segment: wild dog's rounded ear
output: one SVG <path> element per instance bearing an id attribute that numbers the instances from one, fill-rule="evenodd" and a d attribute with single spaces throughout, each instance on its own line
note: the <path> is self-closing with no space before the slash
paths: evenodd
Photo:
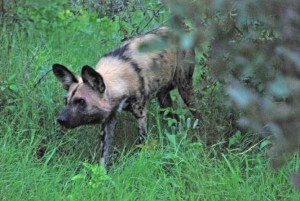
<path id="1" fill-rule="evenodd" d="M 95 90 L 100 91 L 98 92 L 103 93 L 105 90 L 105 85 L 102 76 L 92 68 L 90 66 L 85 65 L 82 69 L 81 74 L 83 82 L 88 84 L 89 85 Z"/>
<path id="2" fill-rule="evenodd" d="M 64 66 L 60 64 L 54 64 L 52 67 L 53 72 L 56 77 L 62 84 L 64 89 L 69 90 L 70 86 L 75 83 L 78 83 L 78 80 L 74 74 Z"/>

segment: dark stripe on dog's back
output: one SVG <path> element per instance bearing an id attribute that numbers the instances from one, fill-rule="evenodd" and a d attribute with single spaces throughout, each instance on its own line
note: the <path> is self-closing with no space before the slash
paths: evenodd
<path id="1" fill-rule="evenodd" d="M 125 55 L 125 54 L 128 49 L 129 43 L 128 43 L 123 46 L 121 46 L 121 47 L 114 50 L 104 55 L 104 57 L 113 57 L 118 58 L 124 61 L 129 61 L 130 59 L 129 57 Z"/>
<path id="2" fill-rule="evenodd" d="M 131 63 L 130 64 L 138 76 L 140 86 L 139 90 L 140 90 L 142 96 L 145 96 L 145 85 L 144 78 L 141 73 L 141 69 L 137 63 L 133 61 L 132 60 L 126 53 L 129 49 L 129 43 L 128 43 L 123 46 L 112 51 L 104 55 L 103 57 L 112 57 L 117 58 L 125 62 Z"/>
<path id="3" fill-rule="evenodd" d="M 131 65 L 135 71 L 137 73 L 140 85 L 139 91 L 140 90 L 142 96 L 145 96 L 145 85 L 144 78 L 141 73 L 141 70 L 137 63 L 133 61 L 130 62 Z"/>

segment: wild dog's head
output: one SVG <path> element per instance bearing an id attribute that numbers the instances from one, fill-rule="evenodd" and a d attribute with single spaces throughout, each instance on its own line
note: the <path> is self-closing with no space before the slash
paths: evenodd
<path id="1" fill-rule="evenodd" d="M 89 66 L 85 66 L 82 68 L 81 75 L 83 77 L 79 77 L 74 74 L 64 66 L 59 64 L 53 64 L 53 71 L 57 79 L 61 82 L 64 89 L 68 91 L 68 95 L 65 99 L 66 104 L 64 109 L 56 120 L 60 123 L 59 124 L 67 128 L 74 128 L 81 125 L 101 123 L 105 121 L 111 114 L 112 110 L 107 93 L 106 87 L 103 80 L 102 76 Z"/>

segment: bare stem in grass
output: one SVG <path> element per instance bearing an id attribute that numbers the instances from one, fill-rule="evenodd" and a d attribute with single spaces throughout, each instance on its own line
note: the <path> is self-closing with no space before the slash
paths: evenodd
<path id="1" fill-rule="evenodd" d="M 39 85 L 44 78 L 48 73 L 52 71 L 52 70 L 53 69 L 49 70 L 40 78 L 39 79 L 39 80 L 35 83 L 34 88 L 38 87 L 36 86 Z"/>

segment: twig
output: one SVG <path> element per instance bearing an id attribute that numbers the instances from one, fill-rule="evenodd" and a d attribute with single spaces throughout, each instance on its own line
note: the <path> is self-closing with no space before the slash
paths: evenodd
<path id="1" fill-rule="evenodd" d="M 143 28 L 139 30 L 138 29 L 134 35 L 133 31 L 134 32 L 133 30 L 130 35 L 132 35 L 128 38 L 131 38 L 137 35 L 140 35 L 145 29 L 145 27 L 146 29 L 151 22 L 152 22 L 155 17 L 157 17 L 160 11 L 164 6 L 163 4 L 158 10 L 154 11 L 154 14 L 153 15 Z"/>
<path id="2" fill-rule="evenodd" d="M 52 71 L 52 70 L 53 69 L 49 70 L 35 83 L 34 88 L 36 88 L 39 83 L 40 85 L 40 83 L 48 73 Z"/>
<path id="3" fill-rule="evenodd" d="M 154 18 L 158 16 L 161 9 L 165 7 L 164 6 L 163 4 L 157 11 L 154 11 L 154 13 L 152 17 L 142 29 L 140 32 L 140 33 L 151 23 Z"/>
<path id="4" fill-rule="evenodd" d="M 258 142 L 252 146 L 248 149 L 238 154 L 238 155 L 242 155 L 250 151 L 264 140 L 266 139 L 262 139 L 262 140 Z"/>

